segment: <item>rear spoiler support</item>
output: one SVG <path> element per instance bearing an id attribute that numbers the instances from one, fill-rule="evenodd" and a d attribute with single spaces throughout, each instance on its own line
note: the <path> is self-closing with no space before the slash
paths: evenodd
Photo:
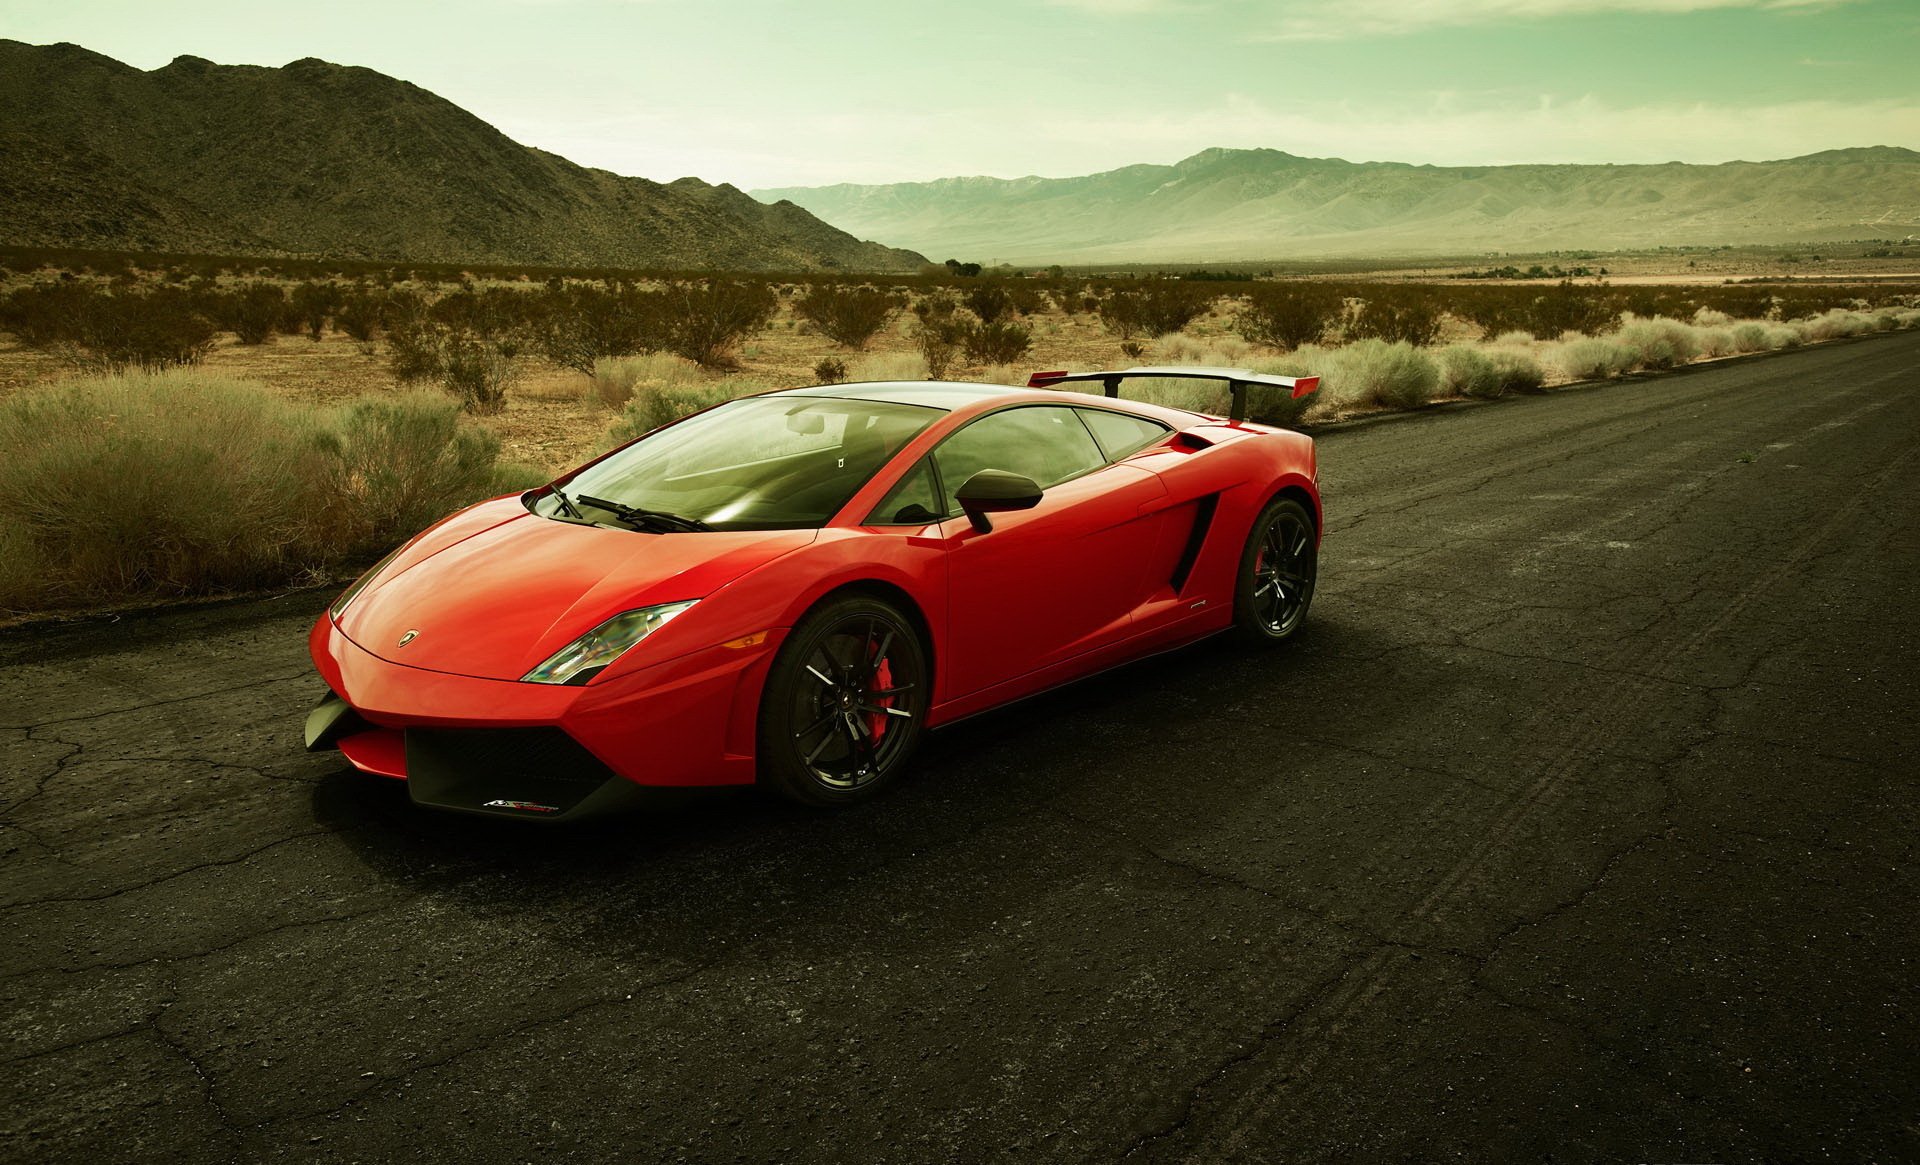
<path id="1" fill-rule="evenodd" d="M 1072 373 L 1064 371 L 1037 372 L 1031 375 L 1027 387 L 1044 388 L 1067 382 L 1101 382 L 1106 397 L 1117 398 L 1122 381 L 1131 378 L 1224 380 L 1228 383 L 1231 401 L 1230 421 L 1245 421 L 1247 412 L 1246 393 L 1249 386 L 1258 385 L 1287 389 L 1293 398 L 1299 398 L 1317 390 L 1320 376 L 1293 377 L 1258 373 L 1240 369 L 1181 366 L 1150 366 L 1102 372 Z"/>

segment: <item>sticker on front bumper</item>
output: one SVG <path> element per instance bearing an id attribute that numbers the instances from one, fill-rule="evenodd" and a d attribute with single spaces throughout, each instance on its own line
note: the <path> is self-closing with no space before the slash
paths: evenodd
<path id="1" fill-rule="evenodd" d="M 506 809 L 526 811 L 541 813 L 551 813 L 560 811 L 558 807 L 523 801 L 497 799 L 484 803 L 483 807 L 488 808 Z"/>

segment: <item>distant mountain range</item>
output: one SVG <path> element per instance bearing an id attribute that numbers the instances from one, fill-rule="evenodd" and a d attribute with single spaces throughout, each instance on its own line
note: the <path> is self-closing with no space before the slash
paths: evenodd
<path id="1" fill-rule="evenodd" d="M 764 204 L 733 187 L 684 178 L 666 184 L 585 167 L 515 142 L 468 112 L 421 88 L 367 69 L 304 59 L 281 68 L 223 66 L 189 55 L 147 72 L 70 44 L 37 46 L 0 39 L 0 244 L 228 254 L 284 254 L 420 261 L 751 270 L 914 270 L 924 257 L 855 238 L 789 203 Z"/>
<path id="2" fill-rule="evenodd" d="M 1011 263 L 1196 262 L 1326 256 L 1406 256 L 1649 246 L 1769 243 L 1903 236 L 1920 230 L 1920 153 L 1896 146 L 1832 150 L 1781 161 L 1708 165 L 1534 165 L 1447 167 L 1298 157 L 1275 149 L 1208 149 L 1173 165 L 1137 165 L 1071 179 L 959 177 L 928 182 L 757 190 L 761 200 L 790 200 L 845 230 L 946 258 Z"/>

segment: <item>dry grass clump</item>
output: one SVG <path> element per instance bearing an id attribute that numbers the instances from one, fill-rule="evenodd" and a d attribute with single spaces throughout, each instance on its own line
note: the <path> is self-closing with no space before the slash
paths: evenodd
<path id="1" fill-rule="evenodd" d="M 1252 357 L 1252 344 L 1233 336 L 1194 337 L 1183 332 L 1157 338 L 1148 346 L 1145 358 L 1149 363 L 1175 365 L 1225 367 L 1241 367 Z"/>
<path id="2" fill-rule="evenodd" d="M 705 384 L 640 386 L 625 406 L 620 416 L 604 435 L 600 443 L 602 451 L 624 444 L 673 421 L 735 398 L 765 390 L 766 384 L 747 378 L 734 378 L 728 381 Z"/>
<path id="3" fill-rule="evenodd" d="M 7 566 L 0 568 L 0 607 L 28 611 L 68 602 L 217 593 L 324 577 L 335 566 L 363 561 L 455 507 L 539 480 L 538 471 L 498 464 L 498 439 L 460 419 L 457 403 L 435 394 L 357 403 L 337 412 L 301 408 L 246 382 L 184 370 L 70 381 L 0 403 L 0 543 Z"/>
<path id="4" fill-rule="evenodd" d="M 1729 327 L 1706 327 L 1695 325 L 1695 334 L 1700 358 L 1710 359 L 1719 358 L 1735 354 L 1739 350 Z"/>
<path id="5" fill-rule="evenodd" d="M 1537 393 L 1544 389 L 1547 376 L 1546 370 L 1541 363 L 1530 351 L 1503 348 L 1491 351 L 1490 356 L 1502 393 Z"/>
<path id="6" fill-rule="evenodd" d="M 1799 333 L 1802 342 L 1817 342 L 1860 335 L 1879 330 L 1876 320 L 1862 313 L 1841 308 L 1835 308 L 1818 315 L 1788 323 Z"/>
<path id="7" fill-rule="evenodd" d="M 1694 328 L 1677 320 L 1657 316 L 1649 318 L 1629 318 L 1618 331 L 1615 339 L 1634 353 L 1634 367 L 1659 370 L 1691 362 L 1701 351 Z"/>
<path id="8" fill-rule="evenodd" d="M 1327 394 L 1329 406 L 1357 405 L 1394 409 L 1414 408 L 1430 402 L 1440 390 L 1440 365 L 1430 356 L 1406 341 L 1392 342 L 1368 338 L 1327 352 L 1321 392 Z"/>
<path id="9" fill-rule="evenodd" d="M 929 375 L 926 359 L 917 351 L 871 353 L 858 357 L 849 364 L 848 379 L 855 382 L 872 381 L 920 381 L 928 379 Z"/>
<path id="10" fill-rule="evenodd" d="M 1635 353 L 1625 345 L 1614 339 L 1605 337 L 1582 337 L 1561 343 L 1553 355 L 1554 363 L 1561 374 L 1572 380 L 1612 379 L 1622 375 L 1634 367 Z"/>
<path id="11" fill-rule="evenodd" d="M 704 385 L 710 380 L 697 363 L 664 351 L 641 355 L 600 358 L 593 363 L 591 397 L 603 406 L 612 409 L 623 408 L 640 389 L 680 389 Z"/>
<path id="12" fill-rule="evenodd" d="M 1442 388 L 1448 394 L 1480 399 L 1496 398 L 1504 391 L 1500 375 L 1491 357 L 1479 347 L 1470 345 L 1451 345 L 1438 353 Z"/>
<path id="13" fill-rule="evenodd" d="M 1729 330 L 1735 351 L 1742 353 L 1751 353 L 1771 350 L 1773 346 L 1770 340 L 1768 325 L 1758 321 L 1745 321 L 1735 325 Z"/>

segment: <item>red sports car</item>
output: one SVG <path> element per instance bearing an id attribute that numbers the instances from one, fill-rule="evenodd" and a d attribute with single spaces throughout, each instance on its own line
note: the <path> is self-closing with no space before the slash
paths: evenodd
<path id="1" fill-rule="evenodd" d="M 1250 388 L 1311 392 L 1318 380 L 1179 366 L 1082 374 L 1040 373 L 1024 388 L 943 382 L 841 384 L 786 390 L 730 401 L 650 432 L 542 488 L 470 506 L 414 537 L 342 593 L 311 631 L 311 655 L 330 690 L 305 723 L 309 749 L 338 748 L 357 769 L 406 780 L 416 804 L 531 819 L 571 819 L 664 789 L 761 783 L 801 802 L 834 806 L 867 797 L 897 777 L 925 730 L 1227 628 L 1259 644 L 1286 641 L 1299 627 L 1313 595 L 1321 517 L 1313 443 L 1301 433 L 1244 421 Z M 1227 382 L 1233 403 L 1228 418 L 1119 399 L 1128 378 L 1203 378 Z M 1045 389 L 1063 381 L 1101 382 L 1106 395 Z"/>

